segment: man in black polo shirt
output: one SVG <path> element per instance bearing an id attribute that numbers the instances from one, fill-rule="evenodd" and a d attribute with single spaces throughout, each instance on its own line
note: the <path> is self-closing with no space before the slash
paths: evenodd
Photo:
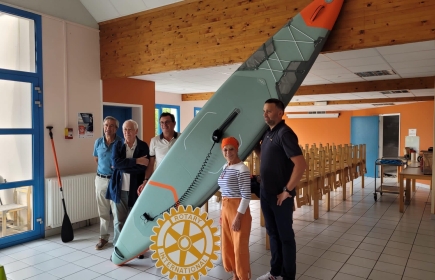
<path id="1" fill-rule="evenodd" d="M 298 143 L 298 138 L 291 128 L 287 126 L 282 118 L 284 114 L 284 106 L 283 102 L 277 99 L 269 99 L 264 103 L 263 113 L 265 121 L 269 127 L 264 135 L 260 146 L 256 149 L 256 153 L 260 156 L 261 192 L 260 196 L 261 206 L 265 220 L 267 232 L 270 238 L 271 260 L 271 270 L 264 275 L 257 278 L 257 280 L 273 280 L 277 279 L 294 280 L 296 276 L 296 247 L 294 231 L 292 227 L 293 221 L 293 215 L 294 197 L 296 193 L 295 189 L 303 174 L 306 167 L 306 163 Z"/>

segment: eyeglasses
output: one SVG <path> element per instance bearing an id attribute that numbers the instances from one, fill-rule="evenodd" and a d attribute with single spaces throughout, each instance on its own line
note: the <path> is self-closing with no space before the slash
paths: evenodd
<path id="1" fill-rule="evenodd" d="M 172 123 L 172 121 L 167 121 L 163 122 L 160 122 L 160 125 L 168 125 Z"/>

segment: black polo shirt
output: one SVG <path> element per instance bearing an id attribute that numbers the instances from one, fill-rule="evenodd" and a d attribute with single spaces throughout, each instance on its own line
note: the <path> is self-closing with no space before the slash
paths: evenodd
<path id="1" fill-rule="evenodd" d="M 272 130 L 268 129 L 263 137 L 261 147 L 261 162 L 260 166 L 261 182 L 261 190 L 275 195 L 282 193 L 283 189 L 287 184 L 290 179 L 295 164 L 289 158 L 301 155 L 303 154 L 299 146 L 297 137 L 293 130 L 288 126 L 286 125 L 284 119 L 280 123 L 275 126 Z M 294 189 L 292 195 L 296 194 Z"/>

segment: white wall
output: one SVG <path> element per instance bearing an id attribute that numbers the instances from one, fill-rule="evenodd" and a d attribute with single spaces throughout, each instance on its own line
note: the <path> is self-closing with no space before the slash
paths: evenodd
<path id="1" fill-rule="evenodd" d="M 42 23 L 43 69 L 44 127 L 51 124 L 54 128 L 53 132 L 60 172 L 62 176 L 92 172 L 96 172 L 96 166 L 92 155 L 95 139 L 102 136 L 102 100 L 100 83 L 99 30 L 89 28 L 47 16 L 42 16 Z M 79 112 L 86 113 L 93 113 L 94 121 L 94 138 L 78 138 L 77 125 L 77 116 Z M 48 131 L 44 133 L 44 155 L 45 177 L 56 177 L 52 150 Z M 64 127 L 70 127 L 74 129 L 74 139 L 68 140 L 64 138 Z M 66 44 L 67 62 L 65 62 L 65 40 Z M 63 79 L 67 72 L 67 80 Z M 66 27 L 66 41 L 65 39 L 65 29 Z"/>
<path id="2" fill-rule="evenodd" d="M 41 14 L 49 15 L 54 17 L 63 19 L 97 29 L 99 24 L 96 21 L 84 6 L 79 0 L 1 0 L 0 4 L 4 4 L 18 8 Z"/>
<path id="3" fill-rule="evenodd" d="M 181 120 L 182 126 L 179 127 L 183 131 L 194 117 L 194 107 L 198 107 L 202 108 L 207 101 L 184 101 L 182 102 L 181 111 Z"/>
<path id="4" fill-rule="evenodd" d="M 175 105 L 180 106 L 180 132 L 182 132 L 193 118 L 194 116 L 194 107 L 202 107 L 207 101 L 181 101 L 181 94 L 168 93 L 164 92 L 157 92 L 156 90 L 155 97 L 155 104 L 162 104 Z"/>

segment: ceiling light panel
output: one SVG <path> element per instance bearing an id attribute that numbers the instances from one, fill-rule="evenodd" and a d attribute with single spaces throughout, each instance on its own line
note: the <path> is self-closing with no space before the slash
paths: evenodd
<path id="1" fill-rule="evenodd" d="M 313 85 L 328 84 L 332 84 L 332 82 L 328 80 L 322 79 L 321 80 L 307 81 L 303 80 L 305 81 L 301 84 L 304 85 Z"/>
<path id="2" fill-rule="evenodd" d="M 428 72 L 423 72 L 407 73 L 403 73 L 399 75 L 403 78 L 420 77 L 424 77 L 435 76 L 435 71 L 430 71 Z"/>
<path id="3" fill-rule="evenodd" d="M 175 3 L 182 1 L 183 0 L 143 0 L 144 4 L 149 8 L 147 9 L 152 9 L 157 8 L 163 6 L 164 6 Z"/>
<path id="4" fill-rule="evenodd" d="M 106 0 L 80 0 L 81 2 L 98 23 L 99 22 L 100 22 L 120 17 L 120 15 L 113 5 L 111 3 Z"/>
<path id="5" fill-rule="evenodd" d="M 411 93 L 402 93 L 398 94 L 384 94 L 385 98 L 396 98 L 409 97 L 413 97 L 415 96 Z"/>
<path id="6" fill-rule="evenodd" d="M 319 54 L 315 62 L 316 64 L 316 62 L 318 63 L 323 62 L 327 62 L 331 61 L 331 59 L 325 55 L 323 54 Z"/>
<path id="7" fill-rule="evenodd" d="M 367 81 L 380 80 L 398 79 L 402 78 L 398 75 L 391 75 L 389 76 L 379 76 L 367 77 L 363 77 L 363 79 Z"/>
<path id="8" fill-rule="evenodd" d="M 142 0 L 127 0 L 129 1 L 123 0 L 110 0 L 110 1 L 114 7 L 118 12 L 120 16 L 124 16 L 140 12 L 145 11 L 147 8 Z M 109 3 L 106 4 L 109 5 Z"/>
<path id="9" fill-rule="evenodd" d="M 357 100 L 361 99 L 361 97 L 351 93 L 346 93 L 348 94 L 331 94 L 331 96 L 333 96 L 339 100 Z"/>
<path id="10" fill-rule="evenodd" d="M 352 73 L 359 72 L 373 71 L 390 69 L 392 68 L 389 64 L 384 62 L 379 62 L 381 63 L 368 65 L 352 66 L 346 68 L 352 72 Z"/>
<path id="11" fill-rule="evenodd" d="M 435 59 L 428 59 L 424 60 L 418 60 L 402 62 L 394 62 L 390 63 L 391 65 L 394 69 L 413 68 L 426 67 L 430 66 L 433 67 L 434 72 L 435 70 Z"/>
<path id="12" fill-rule="evenodd" d="M 365 77 L 384 76 L 395 75 L 396 73 L 392 70 L 375 70 L 375 71 L 357 72 L 355 74 L 360 77 L 365 78 Z"/>
<path id="13" fill-rule="evenodd" d="M 372 106 L 377 107 L 392 106 L 395 104 L 393 103 L 388 102 L 384 103 L 376 103 L 372 104 Z"/>
<path id="14" fill-rule="evenodd" d="M 431 65 L 433 66 L 418 67 L 412 68 L 405 68 L 397 69 L 397 73 L 400 74 L 404 74 L 420 72 L 430 72 L 435 71 L 435 65 Z"/>
<path id="15" fill-rule="evenodd" d="M 320 101 L 336 100 L 340 100 L 337 96 L 336 94 L 320 94 L 318 95 L 311 95 L 311 97 L 313 100 Z"/>
<path id="16" fill-rule="evenodd" d="M 355 75 L 354 76 L 353 78 L 345 78 L 339 77 L 335 78 L 331 78 L 328 80 L 334 83 L 346 83 L 357 82 L 361 82 L 365 80 Z"/>
<path id="17" fill-rule="evenodd" d="M 327 74 L 322 76 L 322 78 L 329 80 L 340 79 L 354 79 L 359 78 L 353 73 L 347 72 L 349 73 L 343 74 Z"/>
<path id="18" fill-rule="evenodd" d="M 343 67 L 337 66 L 339 67 L 334 68 L 316 69 L 312 69 L 311 68 L 310 73 L 323 77 L 324 75 L 328 75 L 337 74 L 335 75 L 342 74 L 353 74 L 349 70 Z"/>
<path id="19" fill-rule="evenodd" d="M 336 62 L 345 67 L 359 66 L 370 65 L 374 65 L 379 64 L 380 61 L 382 61 L 382 57 L 379 55 L 375 56 L 362 58 L 349 59 L 343 60 L 339 60 Z"/>
<path id="20" fill-rule="evenodd" d="M 358 96 L 363 99 L 368 99 L 381 98 L 385 98 L 385 96 L 379 92 L 358 92 L 360 93 L 355 93 L 356 96 Z"/>
<path id="21" fill-rule="evenodd" d="M 399 62 L 413 61 L 418 60 L 435 59 L 435 49 L 431 50 L 429 50 L 416 52 L 412 52 L 406 53 L 406 55 L 401 54 L 397 54 L 385 55 L 383 56 L 388 63 Z"/>
<path id="22" fill-rule="evenodd" d="M 434 50 L 435 48 L 435 40 L 429 41 L 404 44 L 382 47 L 375 48 L 383 55 L 396 54 L 402 54 L 412 52 L 416 52 L 428 50 Z"/>
<path id="23" fill-rule="evenodd" d="M 394 90 L 386 91 L 382 91 L 379 93 L 386 95 L 394 94 L 409 93 L 409 90 L 405 89 L 401 90 Z"/>
<path id="24" fill-rule="evenodd" d="M 329 61 L 328 62 L 324 62 L 314 63 L 311 69 L 316 70 L 325 70 L 337 68 L 343 67 L 342 66 L 335 62 Z"/>
<path id="25" fill-rule="evenodd" d="M 380 54 L 373 48 L 369 48 L 367 49 L 355 50 L 339 52 L 328 53 L 324 55 L 326 56 L 332 60 L 336 60 L 336 61 L 348 59 L 361 58 L 374 56 L 378 56 Z"/>
<path id="26" fill-rule="evenodd" d="M 291 100 L 291 102 L 311 102 L 315 101 L 310 97 L 312 96 L 296 96 L 298 95 L 294 96 Z"/>
<path id="27" fill-rule="evenodd" d="M 412 92 L 414 95 L 415 96 L 435 96 L 435 89 L 423 89 L 421 90 L 412 90 Z"/>

